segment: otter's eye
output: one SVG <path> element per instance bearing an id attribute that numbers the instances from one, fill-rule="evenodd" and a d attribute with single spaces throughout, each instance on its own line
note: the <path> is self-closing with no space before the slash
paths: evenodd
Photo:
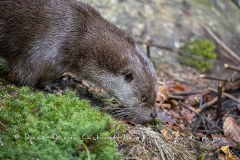
<path id="1" fill-rule="evenodd" d="M 126 73 L 124 79 L 126 82 L 130 83 L 134 78 L 132 73 L 130 72 L 128 73 Z"/>
<path id="2" fill-rule="evenodd" d="M 147 101 L 147 97 L 143 96 L 141 101 L 142 103 L 146 103 Z"/>

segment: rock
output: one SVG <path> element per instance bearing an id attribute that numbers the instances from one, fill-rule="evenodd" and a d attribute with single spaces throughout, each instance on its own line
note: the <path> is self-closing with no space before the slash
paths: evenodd
<path id="1" fill-rule="evenodd" d="M 150 0 L 146 1 L 142 0 L 133 1 L 129 0 L 82 0 L 99 9 L 103 16 L 133 36 L 137 40 L 141 39 L 142 40 L 151 39 L 156 43 L 165 46 L 172 47 L 176 46 L 176 42 L 180 42 L 189 41 L 193 36 L 202 37 L 206 35 L 199 24 L 202 23 L 210 26 L 229 47 L 236 51 L 240 50 L 239 42 L 240 38 L 240 15 L 239 8 L 231 1 L 210 0 L 206 2 L 205 1 L 198 2 L 191 0 Z M 176 53 L 171 53 L 155 48 L 151 49 L 151 53 L 155 59 L 161 59 L 161 62 L 168 63 L 175 66 L 178 62 Z M 218 63 L 222 64 L 223 62 Z"/>

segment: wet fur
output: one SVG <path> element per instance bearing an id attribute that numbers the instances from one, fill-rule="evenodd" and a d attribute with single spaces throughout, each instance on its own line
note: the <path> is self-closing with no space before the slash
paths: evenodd
<path id="1" fill-rule="evenodd" d="M 104 88 L 109 94 L 114 96 L 119 100 L 121 104 L 130 108 L 131 114 L 135 116 L 136 121 L 147 121 L 151 119 L 150 114 L 155 112 L 155 103 L 157 88 L 157 80 L 155 70 L 152 64 L 148 59 L 135 44 L 133 39 L 127 34 L 110 23 L 106 20 L 94 9 L 88 5 L 74 0 L 0 0 L 0 56 L 7 59 L 13 72 L 21 84 L 33 86 L 38 85 L 43 86 L 49 84 L 55 79 L 59 77 L 65 72 L 70 72 L 83 79 L 85 79 L 97 84 Z M 134 80 L 128 84 L 124 79 L 125 72 L 132 72 L 134 76 Z M 149 99 L 147 104 L 141 103 L 141 98 L 144 93 Z"/>

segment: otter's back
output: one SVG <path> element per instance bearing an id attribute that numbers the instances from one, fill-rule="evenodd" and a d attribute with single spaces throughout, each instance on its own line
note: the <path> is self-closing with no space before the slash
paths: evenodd
<path id="1" fill-rule="evenodd" d="M 0 56 L 7 57 L 5 58 L 11 57 L 11 58 L 21 54 L 25 54 L 32 46 L 36 46 L 35 43 L 41 44 L 41 41 L 49 41 L 49 45 L 50 44 L 55 41 L 62 43 L 70 33 L 72 34 L 76 27 L 83 27 L 84 25 L 81 26 L 81 23 L 76 25 L 76 13 L 78 18 L 85 15 L 89 9 L 85 7 L 85 4 L 72 0 L 37 0 L 39 1 L 31 0 L 1 0 L 0 3 L 0 50 L 1 48 Z"/>

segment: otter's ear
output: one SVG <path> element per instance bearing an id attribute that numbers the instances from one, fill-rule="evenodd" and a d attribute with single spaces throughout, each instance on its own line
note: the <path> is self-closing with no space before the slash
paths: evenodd
<path id="1" fill-rule="evenodd" d="M 130 83 L 134 78 L 133 73 L 130 71 L 126 71 L 122 72 L 123 77 L 124 75 L 124 80 L 128 83 Z"/>

